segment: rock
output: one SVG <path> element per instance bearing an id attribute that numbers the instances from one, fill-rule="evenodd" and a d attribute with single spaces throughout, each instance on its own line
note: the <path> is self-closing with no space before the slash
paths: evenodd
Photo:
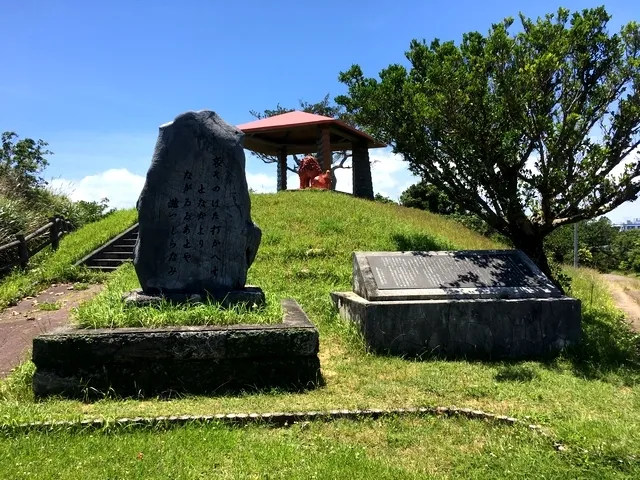
<path id="1" fill-rule="evenodd" d="M 147 173 L 146 181 L 137 203 L 139 218 L 139 235 L 135 249 L 134 266 L 144 294 L 194 293 L 199 294 L 237 290 L 245 288 L 248 269 L 254 260 L 261 240 L 261 230 L 251 221 L 249 193 L 245 174 L 244 135 L 239 129 L 228 124 L 213 111 L 205 110 L 196 112 L 190 111 L 177 116 L 174 121 L 161 126 L 151 165 Z"/>

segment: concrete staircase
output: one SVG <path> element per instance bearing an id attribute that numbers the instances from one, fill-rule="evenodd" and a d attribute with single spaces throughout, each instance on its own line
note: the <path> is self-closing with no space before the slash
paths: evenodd
<path id="1" fill-rule="evenodd" d="M 113 271 L 127 261 L 133 260 L 135 246 L 138 236 L 138 225 L 137 223 L 89 254 L 75 264 L 78 265 L 84 265 L 89 268 L 104 271 Z"/>

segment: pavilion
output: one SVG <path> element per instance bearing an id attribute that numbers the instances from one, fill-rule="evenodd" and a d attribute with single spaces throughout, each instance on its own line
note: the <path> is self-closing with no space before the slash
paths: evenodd
<path id="1" fill-rule="evenodd" d="M 287 155 L 317 153 L 317 158 L 324 172 L 331 169 L 333 151 L 352 150 L 352 162 L 353 196 L 374 199 L 368 148 L 383 148 L 385 144 L 335 118 L 298 111 L 287 113 L 270 117 L 236 126 L 245 133 L 244 147 L 254 152 L 278 157 L 277 168 L 278 173 L 277 190 L 287 190 Z"/>

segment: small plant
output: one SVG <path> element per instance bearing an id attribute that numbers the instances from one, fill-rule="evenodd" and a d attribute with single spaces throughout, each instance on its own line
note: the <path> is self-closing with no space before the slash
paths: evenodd
<path id="1" fill-rule="evenodd" d="M 38 308 L 43 311 L 53 311 L 58 310 L 61 308 L 61 304 L 58 302 L 44 302 L 39 304 L 38 303 Z"/>

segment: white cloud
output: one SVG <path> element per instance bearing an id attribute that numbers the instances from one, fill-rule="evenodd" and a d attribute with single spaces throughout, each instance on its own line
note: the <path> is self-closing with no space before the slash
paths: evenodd
<path id="1" fill-rule="evenodd" d="M 336 179 L 337 185 L 335 190 L 343 192 L 352 193 L 353 192 L 352 171 L 351 169 L 339 169 L 335 171 Z"/>
<path id="2" fill-rule="evenodd" d="M 68 194 L 73 200 L 98 201 L 105 197 L 109 199 L 109 207 L 120 208 L 130 208 L 134 207 L 144 184 L 145 177 L 130 172 L 126 168 L 112 169 L 94 175 L 87 176 L 76 182 L 60 178 L 49 181 L 51 189 Z"/>
<path id="3" fill-rule="evenodd" d="M 374 192 L 379 193 L 384 196 L 397 200 L 402 192 L 412 184 L 419 182 L 419 178 L 411 173 L 408 168 L 408 162 L 404 161 L 401 155 L 395 154 L 388 150 L 374 151 L 370 151 L 370 159 L 375 162 L 372 166 L 372 177 Z"/>
<path id="4" fill-rule="evenodd" d="M 87 176 L 75 182 L 64 178 L 56 178 L 50 181 L 50 188 L 68 194 L 73 200 L 98 201 L 105 197 L 109 198 L 109 206 L 117 208 L 130 208 L 134 207 L 145 181 L 145 177 L 131 172 L 126 168 L 118 168 Z M 372 161 L 372 177 L 374 192 L 393 199 L 397 201 L 401 193 L 411 185 L 418 182 L 419 178 L 409 172 L 407 162 L 403 161 L 401 156 L 393 154 L 390 150 L 370 150 L 370 157 Z M 277 188 L 276 168 L 274 164 L 269 168 L 260 163 L 255 163 L 256 169 L 252 164 L 247 165 L 248 170 L 246 174 L 248 187 L 260 193 L 275 192 Z M 617 223 L 640 217 L 640 199 L 635 202 L 627 202 L 605 216 Z M 352 169 L 338 169 L 336 173 L 338 182 L 337 190 L 352 193 Z M 288 172 L 287 185 L 289 190 L 298 189 L 299 181 L 297 174 Z"/>
<path id="5" fill-rule="evenodd" d="M 403 160 L 401 155 L 393 154 L 390 150 L 371 150 L 369 153 L 372 164 L 371 169 L 373 188 L 374 192 L 393 199 L 398 200 L 401 193 L 411 185 L 419 181 L 418 177 L 410 173 L 408 167 L 408 163 Z M 353 189 L 352 174 L 352 169 L 340 169 L 336 171 L 337 183 L 337 190 L 352 193 Z"/>
<path id="6" fill-rule="evenodd" d="M 300 180 L 297 174 L 289 173 L 287 177 L 287 189 L 290 190 L 298 190 L 299 188 Z"/>
<path id="7" fill-rule="evenodd" d="M 615 209 L 611 212 L 605 215 L 607 217 L 614 223 L 623 223 L 630 220 L 634 220 L 640 217 L 640 199 L 633 202 L 626 202 Z"/>
<path id="8" fill-rule="evenodd" d="M 255 173 L 246 172 L 246 177 L 249 188 L 259 193 L 262 193 L 276 191 L 277 187 L 277 179 L 273 176 L 262 173 L 253 174 Z"/>

